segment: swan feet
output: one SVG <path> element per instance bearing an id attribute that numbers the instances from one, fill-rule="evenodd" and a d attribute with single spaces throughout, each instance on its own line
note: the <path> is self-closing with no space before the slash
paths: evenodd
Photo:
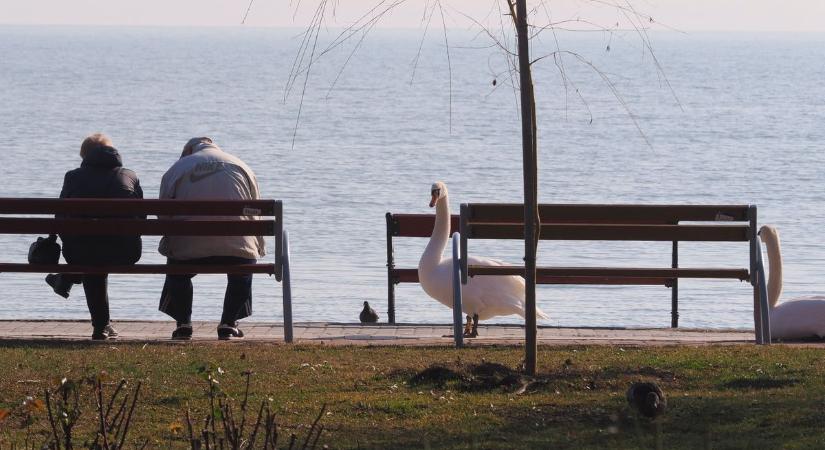
<path id="1" fill-rule="evenodd" d="M 472 315 L 474 316 L 467 315 L 467 321 L 464 330 L 464 334 L 463 332 L 464 337 L 474 338 L 478 336 L 478 323 L 479 319 L 477 314 Z"/>

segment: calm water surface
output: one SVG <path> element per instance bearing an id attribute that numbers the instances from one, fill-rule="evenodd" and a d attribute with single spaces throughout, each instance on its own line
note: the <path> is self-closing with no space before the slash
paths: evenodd
<path id="1" fill-rule="evenodd" d="M 362 300 L 369 300 L 386 319 L 385 212 L 428 213 L 429 187 L 435 179 L 447 182 L 454 212 L 461 202 L 522 201 L 520 133 L 515 91 L 510 87 L 504 57 L 470 33 L 451 33 L 452 93 L 445 49 L 440 40 L 425 41 L 420 65 L 413 69 L 420 31 L 376 31 L 341 73 L 349 49 L 334 50 L 312 68 L 293 147 L 301 84 L 285 99 L 285 87 L 299 42 L 297 30 L 43 27 L 0 27 L 0 127 L 5 142 L 0 157 L 0 196 L 53 197 L 59 193 L 64 172 L 79 165 L 79 142 L 91 131 L 110 133 L 128 166 L 139 173 L 147 197 L 156 197 L 160 178 L 190 136 L 207 135 L 254 167 L 265 197 L 283 199 L 292 243 L 294 312 L 297 321 L 356 321 Z M 540 141 L 540 201 L 563 203 L 756 203 L 762 224 L 773 223 L 781 230 L 785 263 L 785 298 L 825 293 L 825 245 L 822 240 L 825 169 L 825 35 L 740 34 L 653 35 L 652 42 L 668 80 L 657 74 L 651 57 L 631 35 L 564 35 L 560 44 L 598 66 L 601 75 L 571 57 L 563 61 L 568 87 L 550 58 L 535 65 Z M 539 287 L 539 306 L 552 316 L 547 325 L 668 326 L 671 294 L 663 287 Z M 751 328 L 751 289 L 745 282 L 683 280 L 680 284 L 682 326 Z M 3 297 L 0 318 L 88 318 L 80 288 L 68 302 L 54 295 L 37 274 L 0 274 Z M 669 244 L 548 243 L 539 246 L 539 263 L 561 265 L 623 264 L 657 266 L 670 264 Z M 162 276 L 110 276 L 112 315 L 116 319 L 166 319 L 156 310 Z M 426 296 L 417 285 L 401 285 L 397 293 L 397 319 L 402 322 L 449 322 L 451 311 Z M 747 266 L 747 245 L 682 244 L 682 266 Z M 223 293 L 223 276 L 196 277 L 195 319 L 218 319 Z M 280 285 L 261 275 L 254 280 L 254 320 L 282 320 Z M 523 248 L 518 242 L 473 244 L 476 253 L 518 263 Z M 23 262 L 32 236 L 1 236 L 4 261 Z M 397 265 L 414 267 L 427 239 L 397 240 Z M 145 239 L 143 262 L 160 262 L 156 239 Z M 535 41 L 534 55 L 552 48 Z M 513 323 L 522 320 L 512 315 L 495 321 Z M 620 100 L 601 77 L 610 77 Z"/>

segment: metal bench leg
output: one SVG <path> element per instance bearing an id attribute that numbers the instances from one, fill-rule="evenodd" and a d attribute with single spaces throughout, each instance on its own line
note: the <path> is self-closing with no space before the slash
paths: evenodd
<path id="1" fill-rule="evenodd" d="M 678 328 L 679 313 L 678 306 L 678 282 L 679 284 L 678 278 L 672 281 L 672 285 L 671 287 L 672 291 L 671 304 L 672 309 L 671 312 L 671 328 Z"/>
<path id="2" fill-rule="evenodd" d="M 762 259 L 762 247 L 759 243 L 759 239 L 755 238 L 753 244 L 756 251 L 756 262 L 755 260 L 756 272 L 753 278 L 753 311 L 754 327 L 756 334 L 756 344 L 770 345 L 771 341 L 771 319 L 770 306 L 768 303 L 768 288 L 765 284 L 766 280 L 765 273 L 765 265 Z"/>
<path id="3" fill-rule="evenodd" d="M 463 347 L 462 306 L 462 293 L 460 256 L 460 237 L 459 233 L 454 233 L 452 239 L 453 271 L 452 275 L 453 297 L 453 315 L 454 339 L 456 348 Z"/>
<path id="4" fill-rule="evenodd" d="M 283 279 L 282 283 L 283 295 L 283 309 L 284 331 L 284 339 L 286 343 L 293 343 L 293 325 L 292 308 L 291 287 L 290 264 L 290 254 L 287 230 L 283 230 L 283 253 L 282 257 L 283 265 Z"/>
<path id="5" fill-rule="evenodd" d="M 768 300 L 765 271 L 761 250 L 761 246 L 757 239 L 756 245 L 757 249 L 756 268 L 757 272 L 756 283 L 754 287 L 754 296 L 758 303 L 754 307 L 758 307 L 759 315 L 759 321 L 761 337 L 761 344 L 770 345 L 771 341 L 770 320 L 770 308 Z"/>
<path id="6" fill-rule="evenodd" d="M 395 324 L 395 288 L 396 280 L 392 277 L 392 272 L 395 267 L 394 261 L 393 234 L 392 232 L 394 220 L 392 214 L 388 212 L 386 215 L 387 259 L 387 266 L 388 274 L 387 278 L 388 282 L 388 305 L 387 307 L 388 323 Z"/>
<path id="7" fill-rule="evenodd" d="M 678 306 L 678 289 L 679 279 L 675 278 L 672 282 L 673 283 L 671 287 L 672 291 L 672 295 L 671 328 L 678 328 L 678 321 L 679 317 Z M 678 268 L 678 242 L 673 240 L 672 247 L 672 268 Z"/>
<path id="8" fill-rule="evenodd" d="M 763 343 L 766 345 L 770 345 L 772 340 L 771 334 L 770 315 L 770 308 L 768 303 L 767 288 L 765 282 L 764 268 L 761 271 L 759 287 L 760 289 L 760 301 L 761 319 Z"/>
<path id="9" fill-rule="evenodd" d="M 760 345 L 766 343 L 762 335 L 762 312 L 760 307 L 759 296 L 759 285 L 753 286 L 753 331 L 755 335 L 754 338 L 755 342 Z"/>

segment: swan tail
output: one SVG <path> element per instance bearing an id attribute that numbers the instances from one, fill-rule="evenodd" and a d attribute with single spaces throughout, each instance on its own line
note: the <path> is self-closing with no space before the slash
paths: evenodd
<path id="1" fill-rule="evenodd" d="M 540 308 L 536 307 L 536 315 L 538 319 L 549 320 L 550 316 L 543 312 Z M 525 310 L 523 309 L 517 313 L 523 318 L 525 317 Z"/>

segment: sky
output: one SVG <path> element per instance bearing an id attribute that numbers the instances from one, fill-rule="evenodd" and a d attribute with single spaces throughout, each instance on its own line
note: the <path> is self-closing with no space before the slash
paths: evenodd
<path id="1" fill-rule="evenodd" d="M 686 31 L 780 31 L 825 32 L 825 0 L 544 0 L 549 10 L 542 10 L 541 17 L 546 19 L 548 12 L 554 21 L 585 18 L 604 26 L 611 26 L 619 21 L 621 27 L 626 26 L 623 13 L 610 4 L 629 2 L 639 10 L 654 18 L 654 25 Z M 172 26 L 240 26 L 251 0 L 0 0 L 0 24 L 36 24 Z M 254 0 L 245 23 L 249 26 L 286 27 L 306 27 L 320 0 Z M 504 0 L 441 0 L 445 13 L 445 22 L 451 27 L 468 27 L 470 23 L 463 14 L 481 22 L 498 17 L 498 12 L 491 13 L 495 4 L 504 4 Z M 431 5 L 433 0 L 407 0 L 378 25 L 384 27 L 419 27 L 426 3 Z M 382 0 L 327 0 L 335 6 L 333 23 L 331 7 L 326 14 L 330 24 L 347 25 Z M 528 0 L 532 5 L 540 2 Z"/>

